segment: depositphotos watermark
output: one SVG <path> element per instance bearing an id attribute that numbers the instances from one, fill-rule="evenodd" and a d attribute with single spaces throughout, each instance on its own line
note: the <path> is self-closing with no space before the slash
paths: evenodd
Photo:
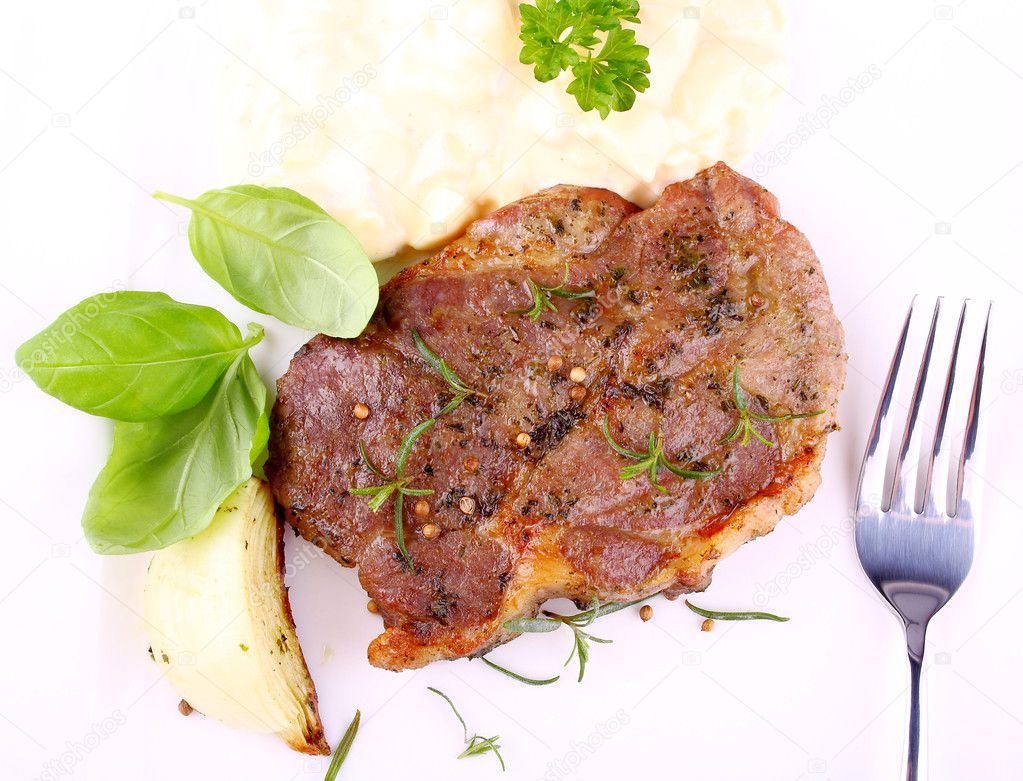
<path id="1" fill-rule="evenodd" d="M 101 293 L 93 297 L 81 310 L 67 313 L 59 318 L 52 326 L 42 333 L 43 340 L 23 362 L 22 366 L 11 366 L 0 369 L 0 393 L 7 393 L 26 378 L 26 373 L 36 366 L 46 364 L 86 326 L 110 306 L 116 298 L 117 293 L 125 289 L 124 282 L 116 281 Z"/>
<path id="2" fill-rule="evenodd" d="M 817 563 L 830 557 L 835 550 L 855 531 L 855 520 L 850 514 L 837 525 L 825 526 L 815 540 L 800 547 L 798 556 L 773 578 L 765 582 L 760 582 L 756 584 L 752 600 L 755 607 L 763 608 L 775 597 L 787 594 L 793 582 L 803 576 Z"/>
<path id="3" fill-rule="evenodd" d="M 1023 385 L 1023 369 L 1018 368 L 1013 370 L 1004 370 L 1000 388 L 1002 392 L 1007 395 L 1011 395 L 1017 392 Z"/>
<path id="4" fill-rule="evenodd" d="M 316 105 L 298 115 L 291 127 L 282 134 L 280 138 L 261 152 L 250 153 L 247 171 L 250 176 L 258 178 L 268 170 L 280 164 L 289 152 L 317 130 L 322 129 L 333 115 L 365 88 L 379 74 L 374 64 L 366 64 L 356 72 L 343 78 L 339 86 L 331 93 L 317 95 Z"/>
<path id="5" fill-rule="evenodd" d="M 63 751 L 57 756 L 47 761 L 32 781 L 56 781 L 73 775 L 77 766 L 81 763 L 106 740 L 126 724 L 127 718 L 121 710 L 114 710 L 110 715 L 98 722 L 91 725 L 91 729 L 76 741 L 67 741 Z"/>
<path id="6" fill-rule="evenodd" d="M 558 781 L 576 775 L 581 765 L 604 746 L 631 721 L 624 709 L 618 709 L 610 718 L 595 725 L 593 731 L 583 740 L 570 740 L 569 750 L 560 757 L 548 762 L 546 771 L 539 781 Z"/>
<path id="7" fill-rule="evenodd" d="M 847 84 L 835 94 L 823 95 L 815 108 L 801 116 L 798 124 L 778 143 L 766 153 L 757 153 L 753 160 L 752 171 L 755 176 L 762 177 L 774 168 L 785 163 L 802 145 L 820 131 L 828 129 L 839 114 L 851 105 L 861 95 L 881 78 L 882 71 L 879 65 L 872 64 L 863 71 L 847 80 Z"/>

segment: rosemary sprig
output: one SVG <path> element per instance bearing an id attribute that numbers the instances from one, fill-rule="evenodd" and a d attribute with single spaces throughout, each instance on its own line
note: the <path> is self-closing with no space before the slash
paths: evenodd
<path id="1" fill-rule="evenodd" d="M 734 403 L 739 413 L 739 419 L 735 426 L 719 443 L 728 444 L 741 437 L 740 444 L 745 447 L 749 444 L 750 436 L 754 437 L 769 447 L 775 447 L 776 443 L 765 438 L 755 427 L 753 421 L 774 422 L 779 422 L 816 416 L 824 413 L 825 409 L 810 412 L 775 416 L 763 415 L 750 410 L 748 404 L 748 395 L 741 389 L 739 381 L 739 366 L 735 365 L 732 374 L 732 386 Z"/>
<path id="2" fill-rule="evenodd" d="M 549 685 L 560 679 L 560 675 L 545 679 L 533 679 L 514 672 L 503 667 L 491 661 L 484 656 L 479 658 L 488 666 L 522 683 L 533 686 Z"/>
<path id="3" fill-rule="evenodd" d="M 419 424 L 406 435 L 397 451 L 394 476 L 388 476 L 372 462 L 362 441 L 358 443 L 359 452 L 363 461 L 375 475 L 386 482 L 380 485 L 348 489 L 350 494 L 360 496 L 369 496 L 368 505 L 373 512 L 377 512 L 391 496 L 395 494 L 394 513 L 394 532 L 397 546 L 406 564 L 411 568 L 412 560 L 405 543 L 403 523 L 403 502 L 405 496 L 423 496 L 433 494 L 433 489 L 412 488 L 408 485 L 414 478 L 403 474 L 413 443 L 427 430 L 437 422 L 436 417 Z"/>
<path id="4" fill-rule="evenodd" d="M 463 381 L 449 366 L 446 361 L 436 354 L 424 341 L 416 329 L 412 329 L 413 341 L 418 351 L 423 358 L 446 382 L 454 395 L 452 399 L 438 414 L 436 419 L 451 412 L 470 396 L 482 395 Z"/>
<path id="5" fill-rule="evenodd" d="M 418 424 L 409 431 L 400 444 L 395 457 L 395 476 L 388 476 L 372 462 L 367 453 L 364 443 L 360 440 L 358 444 L 359 453 L 364 463 L 376 476 L 385 481 L 382 485 L 348 489 L 351 495 L 371 496 L 367 504 L 373 512 L 378 511 L 389 498 L 394 494 L 394 531 L 396 544 L 405 563 L 411 569 L 413 564 L 405 542 L 403 519 L 404 496 L 424 496 L 434 493 L 432 489 L 421 489 L 409 487 L 412 477 L 405 476 L 404 471 L 415 442 L 443 416 L 453 411 L 468 397 L 480 394 L 458 377 L 448 364 L 426 345 L 416 329 L 412 329 L 413 342 L 422 357 L 447 383 L 455 395 L 437 415 Z"/>
<path id="6" fill-rule="evenodd" d="M 785 622 L 790 620 L 789 617 L 784 617 L 764 612 L 750 611 L 729 612 L 715 611 L 700 608 L 685 600 L 686 606 L 695 613 L 706 618 L 730 621 L 759 620 L 767 620 L 779 622 Z"/>
<path id="7" fill-rule="evenodd" d="M 334 781 L 351 748 L 359 728 L 361 718 L 361 714 L 358 709 L 355 715 L 338 745 L 325 776 L 324 781 Z"/>
<path id="8" fill-rule="evenodd" d="M 592 606 L 585 611 L 569 616 L 565 616 L 549 611 L 543 611 L 543 617 L 514 619 L 504 622 L 503 626 L 510 631 L 524 633 L 543 633 L 555 631 L 563 625 L 569 627 L 573 633 L 573 645 L 569 656 L 564 663 L 566 667 L 574 658 L 578 658 L 579 671 L 577 682 L 582 682 L 589 657 L 591 642 L 606 644 L 614 641 L 597 637 L 583 630 L 599 618 L 644 602 L 646 597 L 626 603 L 612 603 L 602 604 L 594 597 Z"/>
<path id="9" fill-rule="evenodd" d="M 660 433 L 651 432 L 648 437 L 648 448 L 645 453 L 629 450 L 619 445 L 613 438 L 609 430 L 607 413 L 604 415 L 602 430 L 605 438 L 614 451 L 620 455 L 637 461 L 638 463 L 625 466 L 619 471 L 620 480 L 628 480 L 648 473 L 651 485 L 657 490 L 666 494 L 670 492 L 658 481 L 658 473 L 662 467 L 674 474 L 687 479 L 706 479 L 719 475 L 722 469 L 709 471 L 689 470 L 671 463 L 665 456 L 663 450 L 663 439 Z"/>
<path id="10" fill-rule="evenodd" d="M 498 741 L 501 737 L 496 735 L 488 738 L 475 734 L 470 737 L 466 723 L 449 697 L 438 689 L 431 687 L 427 687 L 428 690 L 443 698 L 448 704 L 460 723 L 463 729 L 464 742 L 467 744 L 465 750 L 457 756 L 457 759 L 480 755 L 490 752 L 494 752 L 500 763 L 502 771 L 507 770 L 504 761 L 500 753 Z"/>
<path id="11" fill-rule="evenodd" d="M 542 286 L 531 278 L 526 279 L 527 288 L 531 295 L 533 302 L 531 307 L 525 309 L 511 310 L 508 314 L 515 314 L 524 316 L 535 322 L 545 310 L 557 311 L 556 307 L 552 301 L 552 296 L 567 299 L 575 299 L 586 298 L 595 296 L 595 289 L 580 289 L 572 290 L 565 287 L 567 283 L 569 274 L 569 263 L 566 261 L 564 274 L 561 283 L 555 286 Z"/>

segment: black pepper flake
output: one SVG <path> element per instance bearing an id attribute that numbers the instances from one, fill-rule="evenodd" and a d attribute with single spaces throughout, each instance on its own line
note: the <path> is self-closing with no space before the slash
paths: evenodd
<path id="1" fill-rule="evenodd" d="M 530 452 L 539 456 L 548 451 L 567 435 L 577 422 L 585 418 L 586 414 L 576 408 L 566 408 L 558 411 L 549 416 L 529 432 L 531 441 Z"/>

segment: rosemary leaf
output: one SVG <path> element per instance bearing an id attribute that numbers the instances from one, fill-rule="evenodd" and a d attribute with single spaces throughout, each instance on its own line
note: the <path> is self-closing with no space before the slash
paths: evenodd
<path id="1" fill-rule="evenodd" d="M 362 440 L 359 440 L 358 447 L 359 452 L 364 462 L 373 473 L 382 479 L 387 479 L 387 478 L 383 471 L 375 465 L 368 455 L 365 444 Z"/>
<path id="2" fill-rule="evenodd" d="M 410 496 L 423 496 L 432 495 L 435 491 L 432 489 L 421 489 L 407 488 L 407 487 L 402 490 L 403 494 Z"/>
<path id="3" fill-rule="evenodd" d="M 687 479 L 705 479 L 716 476 L 721 473 L 721 469 L 701 471 L 699 470 L 688 470 L 677 466 L 662 457 L 660 463 L 665 468 L 674 474 Z"/>
<path id="4" fill-rule="evenodd" d="M 427 687 L 428 690 L 443 698 L 448 704 L 463 728 L 464 738 L 464 742 L 469 743 L 469 738 L 468 729 L 465 721 L 458 711 L 452 700 L 443 692 L 433 687 Z"/>
<path id="5" fill-rule="evenodd" d="M 500 763 L 502 771 L 506 771 L 506 767 L 502 756 L 499 751 L 500 747 L 497 741 L 500 736 L 495 736 L 488 738 L 483 738 L 482 736 L 474 735 L 469 745 L 457 758 L 462 759 L 467 757 L 480 755 L 490 751 L 496 755 Z"/>
<path id="6" fill-rule="evenodd" d="M 605 414 L 602 424 L 602 430 L 606 440 L 615 452 L 622 456 L 634 459 L 642 459 L 646 457 L 646 454 L 626 449 L 618 444 L 614 439 L 609 430 L 609 416 Z"/>
<path id="7" fill-rule="evenodd" d="M 462 725 L 464 740 L 467 746 L 456 758 L 461 759 L 491 752 L 496 755 L 500 763 L 503 772 L 507 769 L 499 750 L 501 746 L 497 743 L 500 737 L 496 735 L 488 738 L 475 734 L 470 737 L 467 725 L 450 698 L 438 689 L 428 686 L 427 689 L 443 698 L 448 704 Z"/>
<path id="8" fill-rule="evenodd" d="M 431 418 L 420 423 L 416 426 L 405 436 L 400 445 L 396 455 L 395 473 L 397 478 L 401 478 L 412 448 L 415 443 L 422 434 L 436 424 L 438 418 Z"/>
<path id="9" fill-rule="evenodd" d="M 503 623 L 504 628 L 514 632 L 527 633 L 544 633 L 556 631 L 561 625 L 561 621 L 543 618 L 520 618 L 510 620 Z"/>
<path id="10" fill-rule="evenodd" d="M 403 523 L 403 505 L 404 495 L 400 490 L 395 498 L 394 511 L 394 531 L 396 544 L 401 555 L 410 570 L 413 568 L 413 563 L 405 542 Z"/>
<path id="11" fill-rule="evenodd" d="M 545 679 L 535 679 L 527 677 L 509 670 L 491 661 L 485 657 L 480 657 L 483 662 L 490 667 L 522 683 L 533 686 L 541 686 L 551 684 L 560 679 L 560 675 Z"/>
<path id="12" fill-rule="evenodd" d="M 446 381 L 453 392 L 457 395 L 471 395 L 476 392 L 463 381 L 451 369 L 444 359 L 440 358 L 424 341 L 416 329 L 412 329 L 413 341 L 418 351 L 425 361 Z"/>
<path id="13" fill-rule="evenodd" d="M 662 493 L 667 494 L 669 490 L 657 479 L 661 467 L 680 477 L 687 479 L 699 480 L 711 478 L 720 474 L 722 470 L 696 470 L 686 469 L 670 462 L 663 453 L 663 439 L 659 433 L 651 432 L 648 436 L 646 453 L 626 449 L 615 441 L 609 430 L 609 416 L 605 413 L 602 425 L 602 433 L 610 446 L 618 455 L 635 460 L 637 463 L 624 466 L 619 472 L 619 478 L 624 481 L 647 474 L 652 487 Z M 736 431 L 728 436 L 732 438 L 738 435 Z"/>
<path id="14" fill-rule="evenodd" d="M 595 291 L 592 289 L 574 290 L 569 290 L 558 288 L 554 288 L 552 289 L 546 289 L 550 294 L 564 299 L 578 299 L 595 297 Z"/>
<path id="15" fill-rule="evenodd" d="M 759 620 L 768 620 L 778 622 L 788 622 L 790 618 L 776 615 L 764 612 L 750 611 L 729 612 L 715 611 L 704 609 L 696 606 L 687 600 L 685 600 L 686 606 L 695 613 L 706 618 L 730 621 Z"/>
<path id="16" fill-rule="evenodd" d="M 375 512 L 379 510 L 389 496 L 397 489 L 397 485 L 393 483 L 384 486 L 380 486 L 379 489 L 373 497 L 368 503 L 371 509 Z"/>
<path id="17" fill-rule="evenodd" d="M 739 368 L 738 363 L 733 369 L 731 382 L 733 399 L 739 418 L 734 428 L 720 440 L 720 444 L 729 444 L 740 438 L 740 445 L 746 447 L 749 443 L 752 436 L 770 448 L 776 447 L 776 443 L 763 436 L 753 424 L 753 420 L 774 423 L 817 416 L 823 414 L 825 410 L 818 410 L 809 412 L 778 415 L 769 415 L 757 413 L 749 410 L 748 396 L 741 387 L 739 380 Z"/>
<path id="18" fill-rule="evenodd" d="M 524 316 L 535 322 L 547 310 L 554 312 L 558 311 L 551 299 L 553 295 L 565 299 L 575 299 L 595 297 L 595 289 L 580 289 L 574 290 L 566 288 L 570 270 L 569 263 L 566 261 L 563 279 L 557 286 L 545 286 L 541 285 L 531 278 L 526 278 L 526 285 L 532 299 L 532 305 L 525 309 L 511 310 L 508 314 L 515 314 Z"/>
<path id="19" fill-rule="evenodd" d="M 596 619 L 648 601 L 652 597 L 645 597 L 631 601 L 622 603 L 616 603 L 612 602 L 596 606 L 585 612 L 592 612 L 593 616 L 589 623 Z"/>
<path id="20" fill-rule="evenodd" d="M 325 776 L 324 781 L 334 781 L 338 774 L 347 756 L 357 734 L 359 727 L 361 718 L 361 714 L 358 709 L 355 715 L 338 745 Z"/>

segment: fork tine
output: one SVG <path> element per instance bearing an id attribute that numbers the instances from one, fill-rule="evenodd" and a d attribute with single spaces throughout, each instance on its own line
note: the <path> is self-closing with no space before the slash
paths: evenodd
<path id="1" fill-rule="evenodd" d="M 987 308 L 971 396 L 962 450 L 959 460 L 954 503 L 948 515 L 972 521 L 970 503 L 973 492 L 970 487 L 974 481 L 970 467 L 973 461 L 976 449 L 986 352 L 991 309 L 990 301 Z"/>
<path id="2" fill-rule="evenodd" d="M 958 360 L 958 353 L 961 343 L 967 308 L 967 302 L 964 301 L 956 328 L 944 390 L 942 395 L 932 447 L 925 466 L 925 474 L 923 486 L 923 500 L 922 507 L 925 515 L 932 516 L 937 515 L 937 504 L 933 483 L 934 465 L 949 448 L 952 436 L 947 427 L 947 423 L 951 397 L 954 389 Z"/>
<path id="3" fill-rule="evenodd" d="M 905 467 L 910 451 L 918 453 L 918 448 L 911 448 L 911 444 L 919 441 L 919 432 L 917 423 L 932 359 L 935 336 L 943 298 L 937 297 L 926 342 L 915 384 L 905 427 L 893 471 L 891 500 L 887 505 L 889 509 L 897 513 L 908 513 L 911 509 L 908 495 L 911 490 L 905 473 Z"/>
<path id="4" fill-rule="evenodd" d="M 868 439 L 857 485 L 857 510 L 879 509 L 881 502 L 872 502 L 869 494 L 863 493 L 876 491 L 879 498 L 883 492 L 888 453 L 887 446 L 891 439 L 892 423 L 890 417 L 891 405 L 897 378 L 903 357 L 908 333 L 916 304 L 916 297 L 914 296 L 905 319 L 888 373 Z M 879 452 L 879 445 L 883 441 L 884 449 Z"/>

